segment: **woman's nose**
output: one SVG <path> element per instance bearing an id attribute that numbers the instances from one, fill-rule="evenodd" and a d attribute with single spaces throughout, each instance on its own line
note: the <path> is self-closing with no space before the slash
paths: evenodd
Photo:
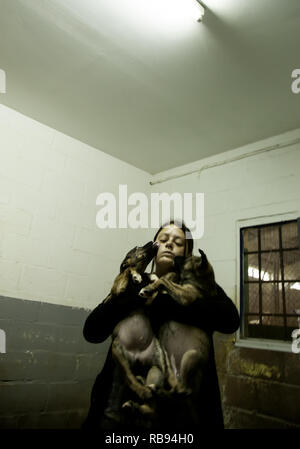
<path id="1" fill-rule="evenodd" d="M 171 241 L 169 241 L 166 243 L 166 247 L 171 248 L 173 247 L 173 245 Z"/>

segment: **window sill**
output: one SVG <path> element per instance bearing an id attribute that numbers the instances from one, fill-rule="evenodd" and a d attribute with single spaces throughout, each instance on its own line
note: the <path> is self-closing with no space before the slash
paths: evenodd
<path id="1" fill-rule="evenodd" d="M 246 338 L 248 339 L 240 339 L 235 342 L 235 346 L 240 347 L 250 348 L 257 349 L 261 349 L 277 351 L 292 353 L 293 353 L 292 348 L 292 342 L 281 341 L 262 339 Z"/>

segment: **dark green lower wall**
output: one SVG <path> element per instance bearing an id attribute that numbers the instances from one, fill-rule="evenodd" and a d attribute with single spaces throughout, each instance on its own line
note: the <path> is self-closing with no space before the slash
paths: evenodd
<path id="1" fill-rule="evenodd" d="M 85 341 L 82 334 L 83 325 L 89 312 L 82 309 L 56 305 L 40 302 L 0 297 L 0 328 L 6 332 L 6 353 L 0 353 L 0 428 L 21 429 L 75 429 L 80 427 L 88 412 L 91 389 L 95 379 L 103 365 L 110 342 L 110 338 L 104 344 L 91 344 Z M 225 428 L 249 429 L 264 428 L 300 428 L 300 354 L 234 347 L 234 336 L 215 333 L 214 338 L 216 361 L 222 399 Z"/>
<path id="2" fill-rule="evenodd" d="M 87 414 L 89 406 L 91 389 L 95 379 L 103 365 L 110 341 L 100 344 L 91 344 L 85 341 L 82 334 L 83 325 L 89 312 L 81 309 L 38 302 L 4 297 L 0 297 L 0 328 L 6 332 L 6 353 L 0 353 L 0 428 L 51 428 L 79 428 Z"/>
<path id="3" fill-rule="evenodd" d="M 279 429 L 300 428 L 300 354 L 258 349 L 235 347 L 234 342 L 234 336 L 215 333 L 214 338 L 215 354 L 222 400 L 225 427 L 231 429 Z"/>

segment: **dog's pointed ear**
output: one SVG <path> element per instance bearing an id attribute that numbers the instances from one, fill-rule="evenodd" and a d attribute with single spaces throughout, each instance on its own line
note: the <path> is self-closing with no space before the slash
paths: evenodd
<path id="1" fill-rule="evenodd" d="M 148 242 L 142 247 L 143 249 L 152 248 L 153 244 L 153 241 L 150 241 Z"/>
<path id="2" fill-rule="evenodd" d="M 204 265 L 208 262 L 206 255 L 203 250 L 199 249 L 197 250 L 199 251 L 201 258 L 201 264 Z"/>
<path id="3" fill-rule="evenodd" d="M 124 271 L 129 265 L 129 263 L 127 262 L 129 258 L 133 256 L 136 252 L 138 248 L 138 246 L 137 246 L 128 251 L 126 255 L 121 263 L 120 268 L 120 272 Z"/>
<path id="4" fill-rule="evenodd" d="M 155 241 L 156 242 L 152 242 L 152 248 L 155 254 L 156 255 L 158 251 L 159 246 L 159 242 Z"/>
<path id="5" fill-rule="evenodd" d="M 125 271 L 126 267 L 127 269 L 129 265 L 126 261 L 123 261 L 120 266 L 120 273 L 124 271 Z"/>
<path id="6" fill-rule="evenodd" d="M 175 256 L 174 259 L 174 264 L 177 269 L 181 270 L 183 267 L 185 261 L 185 257 L 183 256 Z"/>

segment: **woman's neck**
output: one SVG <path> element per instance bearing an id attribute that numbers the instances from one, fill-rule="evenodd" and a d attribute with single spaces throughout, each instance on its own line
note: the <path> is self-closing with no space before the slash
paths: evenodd
<path id="1" fill-rule="evenodd" d="M 161 277 L 169 272 L 173 271 L 175 270 L 167 266 L 164 267 L 156 267 L 156 269 L 155 273 L 159 278 Z"/>

